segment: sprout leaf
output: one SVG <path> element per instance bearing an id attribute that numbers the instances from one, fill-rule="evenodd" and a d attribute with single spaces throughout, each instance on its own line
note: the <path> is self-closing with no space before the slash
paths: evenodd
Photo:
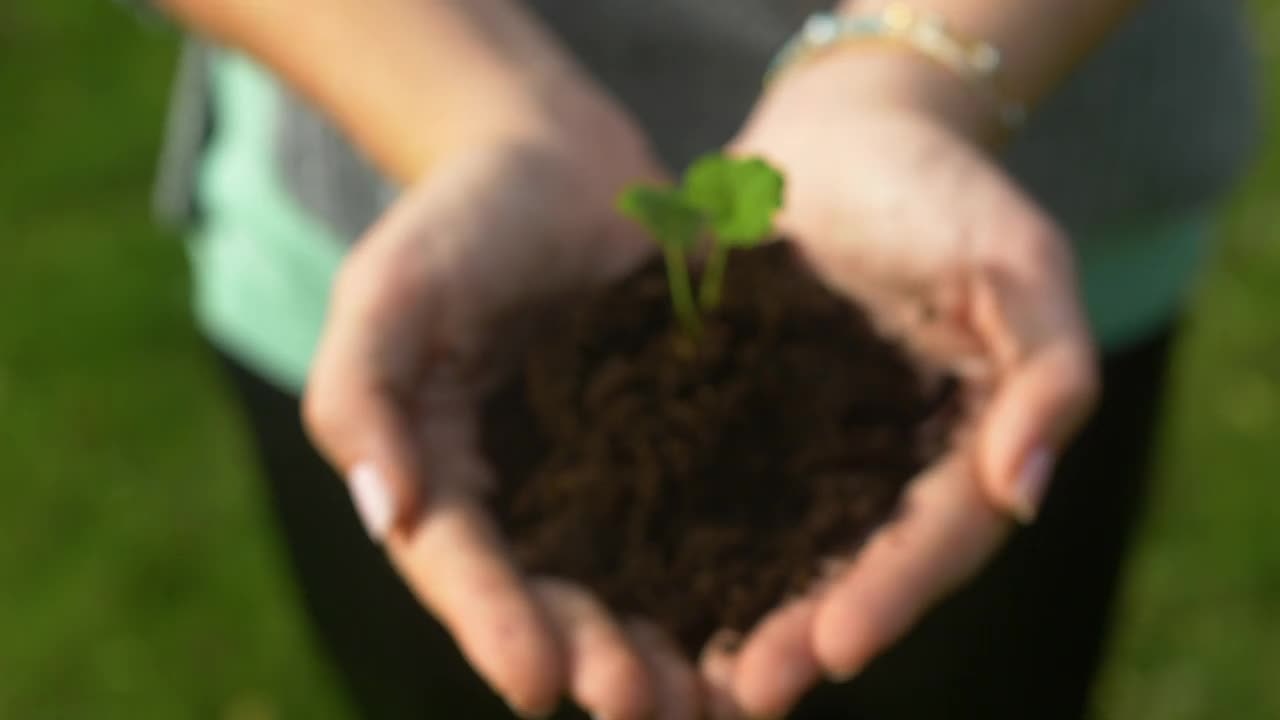
<path id="1" fill-rule="evenodd" d="M 718 241 L 726 246 L 743 247 L 755 245 L 770 235 L 773 230 L 773 216 L 782 205 L 784 182 L 779 172 L 759 158 L 733 158 L 718 153 L 702 156 L 686 171 L 683 190 L 687 202 L 700 210 L 706 217 Z"/>
<path id="2" fill-rule="evenodd" d="M 697 207 L 691 205 L 677 189 L 637 185 L 633 185 L 624 190 L 618 200 L 618 208 L 623 214 L 644 226 L 659 244 L 667 249 L 692 250 L 702 229 L 703 218 Z"/>

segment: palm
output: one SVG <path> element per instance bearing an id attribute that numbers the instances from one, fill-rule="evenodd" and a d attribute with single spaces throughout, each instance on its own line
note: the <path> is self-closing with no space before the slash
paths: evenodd
<path id="1" fill-rule="evenodd" d="M 1069 255 L 1056 229 L 981 152 L 926 118 L 900 110 L 842 111 L 790 102 L 767 105 L 736 143 L 735 151 L 763 155 L 788 172 L 788 199 L 779 229 L 798 244 L 817 274 L 832 287 L 863 303 L 884 332 L 899 339 L 924 359 L 966 378 L 973 400 L 951 452 L 913 482 L 900 517 L 876 535 L 847 568 L 820 589 L 766 618 L 736 653 L 708 652 L 703 668 L 725 708 L 736 707 L 754 716 L 779 716 L 820 676 L 849 677 L 905 632 L 934 601 L 973 573 L 1013 527 L 1009 516 L 1034 512 L 1020 495 L 1019 480 L 1045 449 L 1057 449 L 1089 406 L 1094 380 L 1088 341 L 1076 299 Z"/>
<path id="2" fill-rule="evenodd" d="M 548 710 L 567 689 L 581 705 L 608 717 L 638 718 L 662 703 L 691 708 L 692 671 L 648 627 L 619 627 L 587 592 L 549 579 L 525 579 L 513 565 L 483 501 L 494 485 L 492 470 L 479 448 L 480 401 L 518 355 L 520 344 L 537 330 L 540 309 L 552 301 L 614 279 L 639 263 L 651 249 L 649 243 L 612 211 L 611 198 L 622 182 L 657 173 L 645 164 L 607 168 L 605 178 L 565 172 L 560 158 L 506 151 L 475 156 L 436 170 L 429 182 L 408 194 L 360 244 L 344 266 L 309 390 L 310 418 L 317 442 L 340 467 L 375 461 L 399 491 L 401 504 L 413 503 L 385 537 L 388 553 L 410 587 L 447 628 L 473 666 L 515 707 L 534 712 Z"/>

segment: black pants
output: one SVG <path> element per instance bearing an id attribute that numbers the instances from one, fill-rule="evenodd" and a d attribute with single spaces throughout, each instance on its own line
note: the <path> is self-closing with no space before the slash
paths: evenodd
<path id="1" fill-rule="evenodd" d="M 1171 342 L 1170 332 L 1105 361 L 1105 394 L 1099 411 L 1062 462 L 1038 523 L 1016 536 L 972 584 L 934 611 L 908 638 L 847 687 L 825 687 L 810 696 L 794 718 L 948 719 L 1076 719 L 1086 716 L 1091 686 L 1104 646 L 1117 581 L 1142 504 Z M 271 501 L 312 623 L 350 689 L 362 716 L 372 720 L 444 718 L 503 718 L 511 715 L 470 671 L 446 635 L 417 604 L 382 555 L 361 530 L 342 482 L 312 450 L 300 425 L 297 398 L 277 390 L 229 359 L 225 362 L 257 440 Z"/>

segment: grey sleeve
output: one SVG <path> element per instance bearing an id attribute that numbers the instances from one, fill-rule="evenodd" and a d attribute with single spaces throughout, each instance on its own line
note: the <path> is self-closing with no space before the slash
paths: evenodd
<path id="1" fill-rule="evenodd" d="M 202 41 L 190 36 L 183 43 L 173 85 L 163 141 L 152 198 L 152 208 L 157 220 L 166 225 L 180 228 L 188 226 L 197 219 L 196 182 L 199 162 L 212 127 L 212 115 L 209 91 L 208 58 L 210 50 Z M 173 23 L 153 0 L 111 0 L 146 25 L 173 29 Z"/>
<path id="2" fill-rule="evenodd" d="M 174 79 L 168 114 L 152 199 L 153 211 L 160 222 L 179 228 L 188 226 L 198 219 L 197 184 L 200 163 L 206 145 L 212 133 L 214 116 L 211 99 L 209 66 L 212 50 L 200 40 L 189 37 L 183 45 Z"/>

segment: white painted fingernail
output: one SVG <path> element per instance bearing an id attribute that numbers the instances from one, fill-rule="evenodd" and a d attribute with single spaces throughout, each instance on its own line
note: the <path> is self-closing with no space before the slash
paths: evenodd
<path id="1" fill-rule="evenodd" d="M 1053 471 L 1054 457 L 1050 451 L 1044 448 L 1037 448 L 1028 454 L 1024 461 L 1014 487 L 1013 510 L 1017 520 L 1028 525 L 1034 522 L 1039 513 Z"/>
<path id="2" fill-rule="evenodd" d="M 350 472 L 349 485 L 355 507 L 367 533 L 376 542 L 381 543 L 391 528 L 395 514 L 394 502 L 389 489 L 380 471 L 371 462 L 363 462 L 356 465 Z"/>

